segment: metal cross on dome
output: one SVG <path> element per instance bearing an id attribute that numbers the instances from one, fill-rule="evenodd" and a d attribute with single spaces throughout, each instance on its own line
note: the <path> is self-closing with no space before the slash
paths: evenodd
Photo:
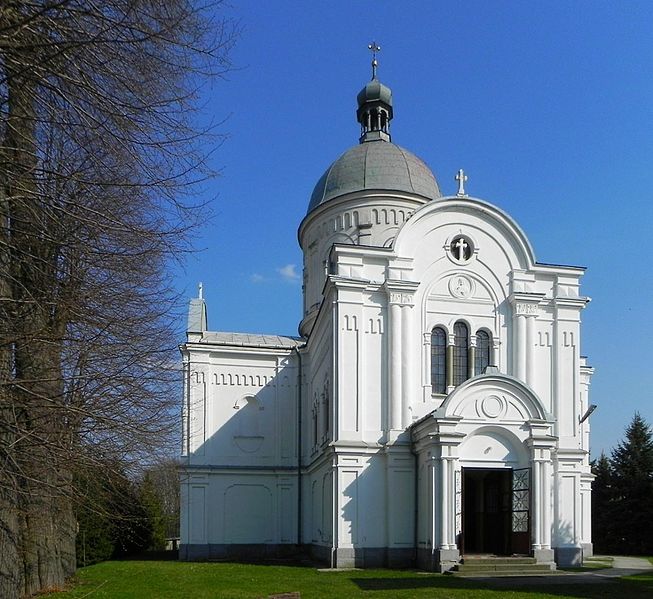
<path id="1" fill-rule="evenodd" d="M 456 174 L 455 179 L 458 183 L 458 189 L 457 196 L 465 196 L 467 195 L 464 188 L 464 183 L 468 180 L 468 176 L 464 173 L 463 169 L 459 169 L 458 173 Z"/>
<path id="2" fill-rule="evenodd" d="M 381 51 L 381 47 L 374 41 L 368 44 L 368 49 L 372 52 L 373 56 L 372 65 L 372 75 L 373 75 L 372 79 L 376 79 L 376 71 L 378 64 L 378 62 L 376 58 L 376 54 Z"/>

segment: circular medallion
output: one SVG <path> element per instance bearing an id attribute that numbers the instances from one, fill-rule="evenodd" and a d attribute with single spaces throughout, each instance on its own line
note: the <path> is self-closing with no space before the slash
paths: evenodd
<path id="1" fill-rule="evenodd" d="M 451 277 L 449 281 L 449 290 L 454 297 L 461 298 L 466 298 L 471 296 L 473 291 L 473 283 L 468 277 L 459 274 Z"/>
<path id="2" fill-rule="evenodd" d="M 481 403 L 481 411 L 486 417 L 491 418 L 496 418 L 500 416 L 504 410 L 504 401 L 499 397 L 495 395 L 491 395 L 484 398 Z"/>

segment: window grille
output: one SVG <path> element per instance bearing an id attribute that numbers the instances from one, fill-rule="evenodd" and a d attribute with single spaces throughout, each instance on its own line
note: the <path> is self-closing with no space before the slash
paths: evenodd
<path id="1" fill-rule="evenodd" d="M 437 327 L 432 330 L 431 339 L 431 370 L 432 392 L 440 394 L 446 393 L 446 333 L 442 328 Z"/>
<path id="2" fill-rule="evenodd" d="M 486 367 L 490 365 L 490 358 L 491 338 L 488 332 L 480 330 L 476 334 L 476 344 L 475 365 L 475 369 L 474 371 L 476 375 L 483 373 Z"/>
<path id="3" fill-rule="evenodd" d="M 453 376 L 453 385 L 457 386 L 463 383 L 468 377 L 468 362 L 469 334 L 468 329 L 466 324 L 462 322 L 456 322 L 454 326 Z"/>

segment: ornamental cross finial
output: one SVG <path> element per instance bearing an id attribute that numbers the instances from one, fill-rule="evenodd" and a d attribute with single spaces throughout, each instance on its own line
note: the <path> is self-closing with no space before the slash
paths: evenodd
<path id="1" fill-rule="evenodd" d="M 458 260 L 462 262 L 465 258 L 465 252 L 468 246 L 467 242 L 462 238 L 460 238 L 457 243 L 453 244 L 458 251 Z"/>
<path id="2" fill-rule="evenodd" d="M 198 295 L 199 299 L 203 299 L 203 283 L 201 282 L 199 282 L 198 287 Z"/>
<path id="3" fill-rule="evenodd" d="M 464 183 L 468 180 L 468 176 L 464 173 L 463 169 L 459 169 L 458 173 L 456 174 L 455 179 L 458 183 L 458 189 L 457 196 L 465 196 L 467 195 L 464 188 Z"/>
<path id="4" fill-rule="evenodd" d="M 377 52 L 381 52 L 381 47 L 374 41 L 368 45 L 368 49 L 372 52 L 373 56 L 372 63 L 372 79 L 376 79 L 376 71 L 378 64 L 376 57 Z"/>

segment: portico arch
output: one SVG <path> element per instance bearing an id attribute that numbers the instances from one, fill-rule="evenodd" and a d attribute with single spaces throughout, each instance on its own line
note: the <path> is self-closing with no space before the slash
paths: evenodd
<path id="1" fill-rule="evenodd" d="M 430 499 L 431 521 L 441 523 L 437 530 L 439 568 L 446 569 L 446 560 L 455 559 L 454 547 L 467 553 L 531 554 L 541 563 L 551 563 L 553 558 L 550 544 L 552 453 L 557 440 L 551 435 L 553 421 L 537 394 L 519 379 L 499 373 L 491 373 L 473 377 L 456 388 L 434 412 L 414 424 L 412 437 L 420 460 L 425 463 L 429 455 L 433 465 L 431 479 L 437 481 Z"/>

